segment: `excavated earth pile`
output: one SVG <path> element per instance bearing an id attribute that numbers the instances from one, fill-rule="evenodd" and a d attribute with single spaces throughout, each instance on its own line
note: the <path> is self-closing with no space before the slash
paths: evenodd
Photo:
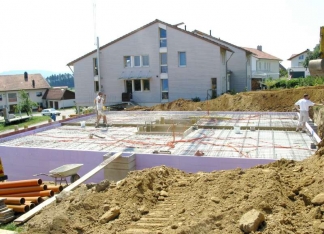
<path id="1" fill-rule="evenodd" d="M 294 111 L 294 103 L 298 100 L 302 98 L 305 93 L 309 94 L 311 100 L 318 103 L 324 101 L 324 86 L 313 86 L 311 87 L 302 87 L 294 89 L 267 90 L 248 92 L 243 92 L 233 95 L 229 94 L 225 94 L 209 101 L 195 102 L 188 100 L 180 99 L 172 102 L 154 106 L 152 107 L 144 107 L 136 106 L 127 110 L 167 111 L 194 111 L 198 109 L 205 111 L 209 110 L 212 111 L 261 111 L 284 112 Z"/>
<path id="2" fill-rule="evenodd" d="M 46 208 L 27 223 L 25 233 L 50 233 L 54 234 L 71 233 L 174 233 L 182 234 L 191 233 L 244 233 L 241 229 L 244 225 L 240 223 L 242 216 L 253 210 L 265 218 L 260 220 L 254 219 L 253 225 L 245 224 L 257 233 L 269 234 L 282 233 L 306 233 L 323 234 L 324 227 L 324 143 L 316 154 L 301 162 L 282 160 L 267 165 L 259 166 L 245 170 L 239 169 L 224 171 L 216 171 L 209 173 L 186 173 L 176 169 L 162 166 L 129 173 L 128 177 L 116 184 L 106 182 L 107 186 L 93 185 L 83 185 L 71 194 L 65 194 L 62 199 Z"/>
<path id="3" fill-rule="evenodd" d="M 123 180 L 116 183 L 104 181 L 99 184 L 84 184 L 71 193 L 62 193 L 54 203 L 43 209 L 40 213 L 24 224 L 24 233 L 48 233 L 52 234 L 71 233 L 79 234 L 92 233 L 98 234 L 109 233 L 128 234 L 132 233 L 179 234 L 225 234 L 229 233 L 296 234 L 324 234 L 324 143 L 319 143 L 317 153 L 303 161 L 280 160 L 274 163 L 243 170 L 239 168 L 235 170 L 193 173 L 186 173 L 177 169 L 161 166 L 132 172 Z M 307 92 L 313 102 L 322 102 L 324 97 L 324 86 L 285 90 L 246 92 L 234 95 L 226 94 L 207 102 L 194 102 L 186 100 L 179 100 L 149 108 L 145 107 L 135 107 L 130 110 L 179 111 L 201 110 L 222 111 L 293 111 L 294 103 Z M 317 122 L 322 122 L 323 110 L 317 118 Z M 323 137 L 323 124 L 319 128 Z"/>

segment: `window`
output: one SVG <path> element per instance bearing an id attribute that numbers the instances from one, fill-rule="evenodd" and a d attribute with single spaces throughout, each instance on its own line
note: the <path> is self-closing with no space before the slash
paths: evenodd
<path id="1" fill-rule="evenodd" d="M 139 67 L 143 66 L 144 67 L 148 67 L 149 65 L 149 56 L 147 55 L 137 55 L 135 56 L 124 56 L 123 59 L 123 65 L 125 68 L 128 67 Z"/>
<path id="2" fill-rule="evenodd" d="M 124 67 L 131 67 L 131 56 L 124 56 Z"/>
<path id="3" fill-rule="evenodd" d="M 93 70 L 94 76 L 98 75 L 98 69 L 97 62 L 97 58 L 93 58 Z"/>
<path id="4" fill-rule="evenodd" d="M 136 67 L 140 67 L 141 65 L 140 56 L 134 56 L 134 66 Z"/>
<path id="5" fill-rule="evenodd" d="M 99 82 L 98 81 L 94 81 L 94 90 L 95 92 L 99 92 Z"/>
<path id="6" fill-rule="evenodd" d="M 161 72 L 162 73 L 168 73 L 167 58 L 167 54 L 165 53 L 161 53 L 160 56 Z"/>
<path id="7" fill-rule="evenodd" d="M 179 52 L 179 66 L 181 67 L 185 67 L 186 65 L 186 52 Z"/>
<path id="8" fill-rule="evenodd" d="M 36 92 L 36 96 L 40 97 L 41 95 L 42 97 L 42 92 Z"/>
<path id="9" fill-rule="evenodd" d="M 141 91 L 141 80 L 134 80 L 134 91 Z"/>
<path id="10" fill-rule="evenodd" d="M 149 80 L 144 80 L 146 79 L 142 80 L 143 82 L 144 91 L 149 91 L 150 89 L 150 85 Z"/>
<path id="11" fill-rule="evenodd" d="M 149 66 L 149 56 L 148 55 L 144 55 L 143 57 L 142 55 L 142 65 L 145 66 Z"/>
<path id="12" fill-rule="evenodd" d="M 15 93 L 8 93 L 8 101 L 11 102 L 17 102 L 17 94 Z"/>
<path id="13" fill-rule="evenodd" d="M 166 79 L 162 79 L 161 82 L 161 88 L 162 100 L 169 99 L 168 94 L 168 80 Z"/>
<path id="14" fill-rule="evenodd" d="M 223 52 L 221 53 L 222 59 L 222 63 L 224 66 L 225 62 L 225 52 Z"/>
<path id="15" fill-rule="evenodd" d="M 161 28 L 159 28 L 160 38 L 160 47 L 167 47 L 167 39 L 166 39 L 167 37 L 166 30 Z"/>
<path id="16" fill-rule="evenodd" d="M 303 60 L 304 59 L 304 55 L 300 55 L 299 58 L 299 60 Z"/>
<path id="17" fill-rule="evenodd" d="M 0 93 L 0 101 L 2 101 L 2 95 Z"/>

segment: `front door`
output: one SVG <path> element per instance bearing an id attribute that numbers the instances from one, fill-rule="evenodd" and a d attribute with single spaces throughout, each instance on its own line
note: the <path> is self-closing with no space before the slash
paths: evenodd
<path id="1" fill-rule="evenodd" d="M 132 84 L 132 80 L 127 80 L 125 81 L 125 85 L 126 93 L 130 94 L 129 95 L 130 99 L 132 99 L 132 92 L 133 88 Z"/>
<path id="2" fill-rule="evenodd" d="M 213 99 L 217 97 L 217 78 L 211 78 L 211 99 Z"/>

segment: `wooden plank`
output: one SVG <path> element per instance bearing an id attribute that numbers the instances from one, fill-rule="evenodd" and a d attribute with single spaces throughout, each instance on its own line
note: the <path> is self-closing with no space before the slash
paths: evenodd
<path id="1" fill-rule="evenodd" d="M 123 152 L 118 152 L 113 155 L 107 159 L 105 160 L 92 170 L 73 183 L 67 187 L 61 192 L 67 191 L 71 191 L 85 181 L 90 178 L 97 173 L 107 165 L 117 158 L 121 156 Z M 35 215 L 45 207 L 50 204 L 56 200 L 55 196 L 54 196 L 41 203 L 34 208 L 14 220 L 15 223 L 24 223 Z"/>

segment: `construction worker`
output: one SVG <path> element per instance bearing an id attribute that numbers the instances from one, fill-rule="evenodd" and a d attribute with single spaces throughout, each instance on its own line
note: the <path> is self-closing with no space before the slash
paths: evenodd
<path id="1" fill-rule="evenodd" d="M 306 131 L 306 122 L 309 121 L 309 107 L 312 106 L 321 106 L 324 104 L 316 104 L 309 100 L 309 96 L 308 94 L 304 94 L 303 98 L 299 100 L 295 103 L 295 108 L 300 112 L 299 121 L 298 125 L 296 129 L 297 133 L 300 130 L 305 133 Z"/>
<path id="2" fill-rule="evenodd" d="M 105 95 L 101 92 L 99 92 L 97 97 L 95 98 L 95 102 L 97 114 L 97 119 L 95 127 L 98 128 L 99 126 L 99 122 L 102 116 L 103 120 L 103 124 L 107 126 L 107 120 L 106 116 L 103 111 L 103 107 L 106 100 L 106 95 Z"/>

